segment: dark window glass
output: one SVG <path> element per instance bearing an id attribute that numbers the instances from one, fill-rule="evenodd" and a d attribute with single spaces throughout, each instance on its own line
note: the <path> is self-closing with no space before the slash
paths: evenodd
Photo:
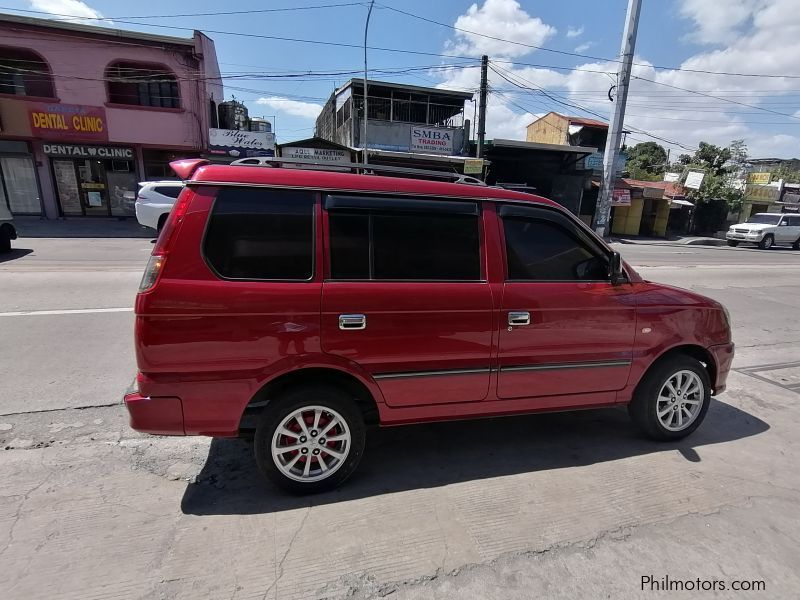
<path id="1" fill-rule="evenodd" d="M 8 48 L 0 48 L 0 94 L 22 95 L 53 98 L 55 96 L 51 72 L 48 64 L 41 59 L 37 54 L 29 50 Z"/>
<path id="2" fill-rule="evenodd" d="M 331 275 L 333 279 L 370 279 L 369 214 L 358 214 L 336 213 L 330 212 L 329 217 L 329 222 L 331 257 Z"/>
<path id="3" fill-rule="evenodd" d="M 604 280 L 608 278 L 608 263 L 606 257 L 595 254 L 566 229 L 550 221 L 524 218 L 503 218 L 505 237 L 509 280 L 558 281 L 589 280 Z"/>
<path id="4" fill-rule="evenodd" d="M 800 226 L 800 216 L 788 216 L 783 218 L 786 222 L 788 227 L 789 226 Z"/>
<path id="5" fill-rule="evenodd" d="M 180 108 L 180 102 L 179 91 L 175 75 L 162 67 L 144 64 L 124 62 L 117 62 L 108 67 L 106 74 L 108 85 L 109 101 L 113 103 L 146 106 L 170 108 Z"/>
<path id="6" fill-rule="evenodd" d="M 314 192 L 237 188 L 223 188 L 215 201 L 205 239 L 204 252 L 211 266 L 223 277 L 243 279 L 309 280 L 313 274 L 313 214 Z"/>
<path id="7" fill-rule="evenodd" d="M 475 281 L 481 279 L 480 258 L 479 217 L 472 215 L 382 213 L 372 212 L 368 214 L 331 211 L 329 216 L 331 239 L 331 254 L 332 278 L 337 279 L 415 280 Z"/>
<path id="8" fill-rule="evenodd" d="M 154 192 L 173 198 L 177 198 L 182 190 L 182 186 L 158 186 L 154 188 Z"/>

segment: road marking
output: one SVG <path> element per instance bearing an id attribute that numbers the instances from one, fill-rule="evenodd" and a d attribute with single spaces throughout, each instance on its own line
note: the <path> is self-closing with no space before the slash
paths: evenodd
<path id="1" fill-rule="evenodd" d="M 105 313 L 133 312 L 133 307 L 117 307 L 115 308 L 74 309 L 54 310 L 22 311 L 0 312 L 0 317 L 27 316 L 50 315 L 86 314 Z"/>

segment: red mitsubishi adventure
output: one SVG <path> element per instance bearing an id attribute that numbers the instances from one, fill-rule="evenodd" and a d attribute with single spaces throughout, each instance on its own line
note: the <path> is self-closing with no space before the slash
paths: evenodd
<path id="1" fill-rule="evenodd" d="M 211 165 L 196 159 L 172 164 L 186 183 L 153 250 L 136 301 L 137 391 L 125 397 L 133 429 L 154 434 L 233 437 L 254 432 L 255 457 L 261 471 L 276 484 L 295 492 L 314 492 L 336 487 L 355 470 L 363 453 L 366 426 L 626 405 L 634 422 L 651 438 L 670 441 L 688 435 L 702 423 L 712 395 L 723 392 L 733 356 L 729 317 L 721 304 L 692 292 L 645 281 L 592 231 L 554 202 L 532 195 L 480 185 L 283 168 Z"/>

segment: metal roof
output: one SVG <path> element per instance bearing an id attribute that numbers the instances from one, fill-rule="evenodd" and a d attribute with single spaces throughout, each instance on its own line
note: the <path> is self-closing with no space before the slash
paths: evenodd
<path id="1" fill-rule="evenodd" d="M 124 39 L 130 39 L 161 44 L 165 44 L 189 46 L 194 46 L 194 39 L 159 35 L 77 23 L 47 19 L 5 14 L 0 13 L 0 24 L 7 23 L 36 27 L 61 30 L 85 34 Z"/>
<path id="2" fill-rule="evenodd" d="M 598 148 L 589 147 L 542 143 L 540 142 L 530 142 L 518 140 L 500 139 L 487 140 L 487 147 L 508 148 L 512 148 L 526 150 L 553 151 L 560 152 L 582 154 L 592 154 L 597 152 Z"/>
<path id="3" fill-rule="evenodd" d="M 441 95 L 467 100 L 473 99 L 474 94 L 471 92 L 466 92 L 430 87 L 419 86 L 368 79 L 367 82 L 368 86 L 377 86 L 424 94 Z M 352 78 L 334 92 L 336 95 L 348 88 L 354 85 L 363 86 L 363 79 Z"/>

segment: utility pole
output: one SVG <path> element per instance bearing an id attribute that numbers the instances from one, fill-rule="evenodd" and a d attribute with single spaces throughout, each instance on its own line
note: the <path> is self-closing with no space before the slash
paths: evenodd
<path id="1" fill-rule="evenodd" d="M 488 55 L 483 55 L 481 59 L 481 69 L 478 112 L 477 147 L 476 158 L 482 158 L 484 153 L 485 132 L 486 110 L 487 95 Z"/>
<path id="2" fill-rule="evenodd" d="M 368 78 L 367 55 L 367 40 L 370 18 L 374 3 L 374 0 L 371 0 L 369 5 L 367 17 L 365 25 L 364 36 L 364 74 L 363 83 L 364 103 L 363 136 L 363 163 L 368 165 L 367 127 L 368 129 Z"/>
<path id="3" fill-rule="evenodd" d="M 621 60 L 618 72 L 617 93 L 614 102 L 614 111 L 607 138 L 604 157 L 603 180 L 595 214 L 595 229 L 597 233 L 604 236 L 608 230 L 609 221 L 616 170 L 616 161 L 620 146 L 623 124 L 636 39 L 641 5 L 641 0 L 629 0 L 621 48 Z"/>

